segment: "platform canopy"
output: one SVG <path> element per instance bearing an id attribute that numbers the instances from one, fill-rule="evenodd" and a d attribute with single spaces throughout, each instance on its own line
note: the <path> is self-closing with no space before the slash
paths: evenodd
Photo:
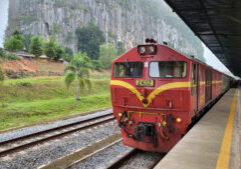
<path id="1" fill-rule="evenodd" d="M 241 0 L 165 0 L 168 5 L 173 9 L 192 30 L 221 61 L 225 65 L 226 65 L 231 72 L 235 75 L 241 77 Z"/>

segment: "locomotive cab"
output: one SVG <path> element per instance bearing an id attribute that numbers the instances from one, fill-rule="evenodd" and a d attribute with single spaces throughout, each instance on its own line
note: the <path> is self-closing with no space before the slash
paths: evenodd
<path id="1" fill-rule="evenodd" d="M 191 123 L 190 119 L 191 113 L 191 102 L 190 97 L 191 93 L 190 86 L 191 88 L 190 60 L 167 46 L 154 43 L 141 45 L 135 47 L 124 54 L 115 60 L 112 65 L 111 88 L 111 97 L 114 114 L 122 131 L 123 139 L 124 144 L 130 146 L 141 149 L 150 151 L 167 152 L 172 148 L 186 131 L 187 126 Z"/>

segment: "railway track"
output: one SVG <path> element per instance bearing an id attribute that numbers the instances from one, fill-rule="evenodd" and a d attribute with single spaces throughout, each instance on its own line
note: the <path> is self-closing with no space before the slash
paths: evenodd
<path id="1" fill-rule="evenodd" d="M 159 153 L 147 152 L 136 149 L 133 149 L 125 154 L 115 161 L 110 165 L 105 168 L 106 169 L 138 169 L 150 169 L 154 168 L 157 163 L 165 156 L 165 153 Z"/>
<path id="2" fill-rule="evenodd" d="M 40 169 L 60 169 L 58 168 L 66 169 L 70 169 L 74 168 L 79 165 L 82 166 L 85 161 L 89 161 L 89 163 L 93 163 L 93 161 L 88 159 L 95 156 L 95 155 L 104 151 L 105 151 L 112 146 L 121 142 L 122 140 L 121 135 L 122 134 L 118 133 L 105 138 L 104 138 L 94 143 L 80 149 L 65 156 L 59 158 L 54 161 L 52 161 L 49 163 L 41 166 L 37 168 Z"/>
<path id="3" fill-rule="evenodd" d="M 107 114 L 91 118 L 68 124 L 53 128 L 45 130 L 30 134 L 19 137 L 4 141 L 0 142 L 0 157 L 5 156 L 11 154 L 15 152 L 21 151 L 28 148 L 36 145 L 42 143 L 65 136 L 72 133 L 94 127 L 114 120 L 115 119 L 111 112 Z"/>
<path id="4" fill-rule="evenodd" d="M 122 142 L 122 138 L 121 138 L 119 139 L 118 139 L 111 143 L 103 147 L 98 150 L 95 151 L 95 152 L 88 154 L 82 158 L 78 160 L 77 160 L 68 166 L 67 169 L 71 169 L 76 165 L 79 163 L 83 162 L 84 161 L 92 156 L 93 156 L 98 153 L 105 150 L 106 149 L 118 143 L 121 143 Z"/>
<path id="5" fill-rule="evenodd" d="M 165 153 L 159 153 L 145 152 L 140 150 L 129 148 L 124 148 L 121 142 L 122 142 L 121 134 L 116 134 L 111 136 L 81 149 L 77 151 L 60 158 L 45 165 L 39 167 L 38 169 L 60 169 L 58 168 L 67 169 L 80 169 L 87 168 L 87 169 L 99 167 L 101 169 L 119 169 L 117 168 L 126 169 L 151 169 L 164 157 Z"/>

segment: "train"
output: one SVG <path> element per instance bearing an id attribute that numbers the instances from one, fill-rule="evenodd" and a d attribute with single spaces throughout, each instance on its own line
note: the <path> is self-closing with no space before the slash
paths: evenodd
<path id="1" fill-rule="evenodd" d="M 110 86 L 111 94 L 111 100 L 113 109 L 113 113 L 121 130 L 124 145 L 147 151 L 158 152 L 168 152 L 187 132 L 190 127 L 203 113 L 205 108 L 209 107 L 229 89 L 232 84 L 233 78 L 223 73 L 204 63 L 193 56 L 188 56 L 181 53 L 165 44 L 158 44 L 154 39 L 147 39 L 143 45 L 138 45 L 129 50 L 113 61 L 112 65 Z"/>

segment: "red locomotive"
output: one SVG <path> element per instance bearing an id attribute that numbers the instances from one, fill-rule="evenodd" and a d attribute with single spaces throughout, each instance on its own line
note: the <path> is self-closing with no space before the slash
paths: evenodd
<path id="1" fill-rule="evenodd" d="M 187 57 L 167 46 L 158 44 L 153 40 L 147 40 L 147 42 L 152 42 L 144 45 L 139 45 L 131 49 L 115 60 L 112 65 L 111 86 L 111 97 L 114 115 L 117 119 L 123 135 L 123 142 L 125 145 L 148 151 L 163 152 L 168 152 L 181 138 L 186 132 L 191 123 L 200 115 L 204 108 L 210 104 L 229 88 L 230 84 L 230 77 L 220 72 L 192 57 Z"/>

